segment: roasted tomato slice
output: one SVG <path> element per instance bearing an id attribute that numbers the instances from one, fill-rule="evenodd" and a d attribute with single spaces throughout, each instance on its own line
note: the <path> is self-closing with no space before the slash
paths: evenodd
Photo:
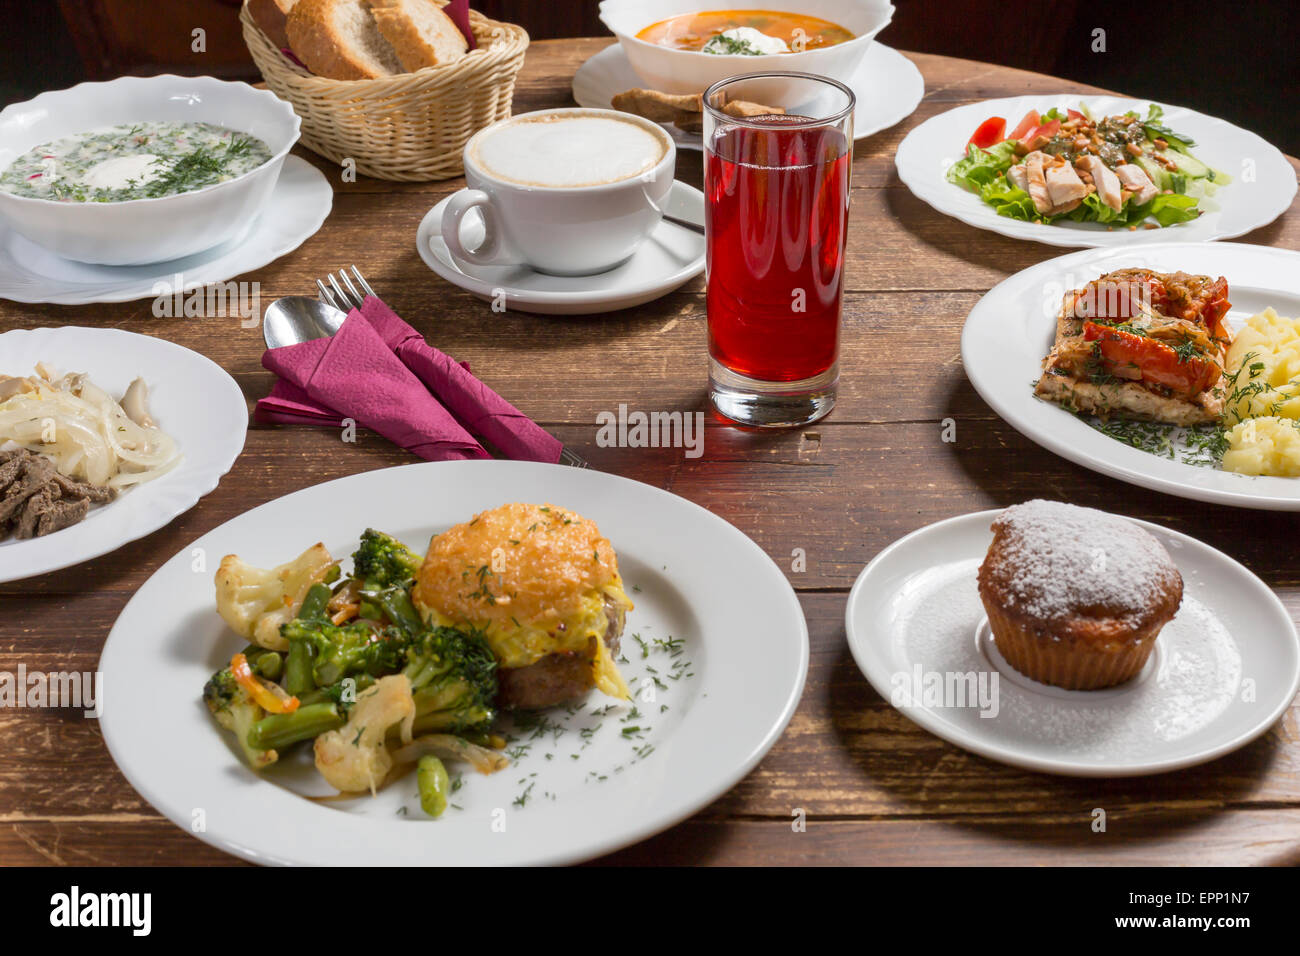
<path id="1" fill-rule="evenodd" d="M 1084 341 L 1097 342 L 1104 364 L 1108 370 L 1139 370 L 1143 381 L 1164 386 L 1182 395 L 1190 396 L 1200 393 L 1217 382 L 1221 375 L 1221 368 L 1213 362 L 1195 357 L 1183 358 L 1170 346 L 1151 338 L 1091 322 L 1084 322 Z"/>

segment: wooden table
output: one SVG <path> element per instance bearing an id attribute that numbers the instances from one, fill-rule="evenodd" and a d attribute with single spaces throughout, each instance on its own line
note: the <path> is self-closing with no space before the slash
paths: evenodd
<path id="1" fill-rule="evenodd" d="M 281 295 L 311 293 L 315 277 L 356 261 L 396 310 L 600 469 L 644 481 L 697 502 L 741 528 L 787 571 L 795 548 L 806 551 L 807 570 L 789 573 L 808 619 L 813 654 L 804 698 L 785 735 L 749 778 L 692 820 L 606 859 L 618 863 L 1028 864 L 1077 863 L 1235 864 L 1300 862 L 1300 723 L 1296 706 L 1261 740 L 1206 766 L 1148 779 L 1073 780 L 1014 770 L 969 754 L 918 728 L 870 689 L 850 658 L 843 626 L 846 593 L 863 566 L 892 540 L 937 520 L 1042 495 L 1149 519 L 1195 536 L 1247 563 L 1300 615 L 1296 517 L 1205 505 L 1135 488 L 1082 469 L 1037 447 L 999 419 L 974 392 L 961 367 L 958 335 L 968 311 L 993 283 L 1063 250 L 997 236 L 945 218 L 912 196 L 895 176 L 892 153 L 906 131 L 932 115 L 974 100 L 1024 93 L 1096 92 L 1064 81 L 975 62 L 917 55 L 928 93 L 913 117 L 858 144 L 855 162 L 839 405 L 830 418 L 805 429 L 755 435 L 711 422 L 702 459 L 685 459 L 679 450 L 596 447 L 596 415 L 624 403 L 645 410 L 706 410 L 706 353 L 703 279 L 639 309 L 586 319 L 499 313 L 428 272 L 414 251 L 415 228 L 427 208 L 462 184 L 340 183 L 337 169 L 306 152 L 336 184 L 335 209 L 323 228 L 299 250 L 242 279 L 260 281 L 263 303 Z M 347 446 L 327 429 L 252 427 L 244 453 L 219 488 L 166 528 L 92 563 L 0 587 L 0 670 L 93 670 L 111 625 L 130 596 L 165 560 L 211 528 L 259 504 L 326 479 L 412 461 L 412 456 L 371 435 Z M 7 863 L 234 863 L 161 817 L 127 784 L 104 748 L 97 725 L 67 711 L 0 710 L 0 861 Z M 273 378 L 260 367 L 261 334 L 230 319 L 155 319 L 147 301 L 77 308 L 0 304 L 0 328 L 77 324 L 119 327 L 169 339 L 210 356 L 235 375 L 250 405 L 268 392 Z M 569 82 L 576 67 L 609 40 L 534 43 L 518 85 L 516 112 L 570 103 Z M 1300 214 L 1294 209 L 1241 241 L 1300 247 Z M 680 156 L 679 178 L 700 184 L 699 153 Z M 1108 811 L 1106 834 L 1090 829 L 1095 807 Z M 790 826 L 796 807 L 807 811 L 806 833 Z M 956 421 L 956 443 L 941 441 L 946 418 Z"/>

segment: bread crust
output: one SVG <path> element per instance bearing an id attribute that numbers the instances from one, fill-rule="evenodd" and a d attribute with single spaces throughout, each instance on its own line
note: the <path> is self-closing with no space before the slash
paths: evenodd
<path id="1" fill-rule="evenodd" d="M 395 51 L 404 68 L 413 72 L 425 67 L 443 64 L 458 58 L 468 51 L 468 43 L 448 15 L 432 0 L 371 0 L 371 9 L 379 30 Z M 411 3 L 418 4 L 422 12 L 436 23 L 437 35 L 432 41 L 414 18 L 409 7 Z"/>
<path id="2" fill-rule="evenodd" d="M 395 74 L 398 70 L 381 67 L 382 71 L 375 68 L 373 59 L 362 55 L 348 38 L 341 36 L 335 27 L 334 16 L 336 7 L 348 0 L 297 0 L 288 17 L 287 32 L 290 48 L 314 75 L 341 80 L 372 79 Z"/>

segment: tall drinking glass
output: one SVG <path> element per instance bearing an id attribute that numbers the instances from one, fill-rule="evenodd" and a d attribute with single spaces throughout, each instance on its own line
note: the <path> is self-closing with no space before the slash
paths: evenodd
<path id="1" fill-rule="evenodd" d="M 774 427 L 807 424 L 829 413 L 835 400 L 853 135 L 854 93 L 831 78 L 790 72 L 739 75 L 714 84 L 704 94 L 707 304 L 711 402 L 722 415 L 741 424 Z M 755 105 L 781 108 L 783 112 L 762 113 Z"/>

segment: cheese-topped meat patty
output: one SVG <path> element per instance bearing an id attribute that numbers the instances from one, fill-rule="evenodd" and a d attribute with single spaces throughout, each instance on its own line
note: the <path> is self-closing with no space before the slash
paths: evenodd
<path id="1" fill-rule="evenodd" d="M 481 513 L 433 538 L 413 591 L 414 602 L 431 624 L 471 628 L 482 632 L 499 665 L 500 706 L 530 709 L 552 706 L 579 696 L 594 686 L 613 698 L 628 699 L 629 691 L 614 662 L 626 614 L 633 607 L 624 590 L 614 549 L 594 523 L 571 511 L 550 505 L 512 503 Z"/>

